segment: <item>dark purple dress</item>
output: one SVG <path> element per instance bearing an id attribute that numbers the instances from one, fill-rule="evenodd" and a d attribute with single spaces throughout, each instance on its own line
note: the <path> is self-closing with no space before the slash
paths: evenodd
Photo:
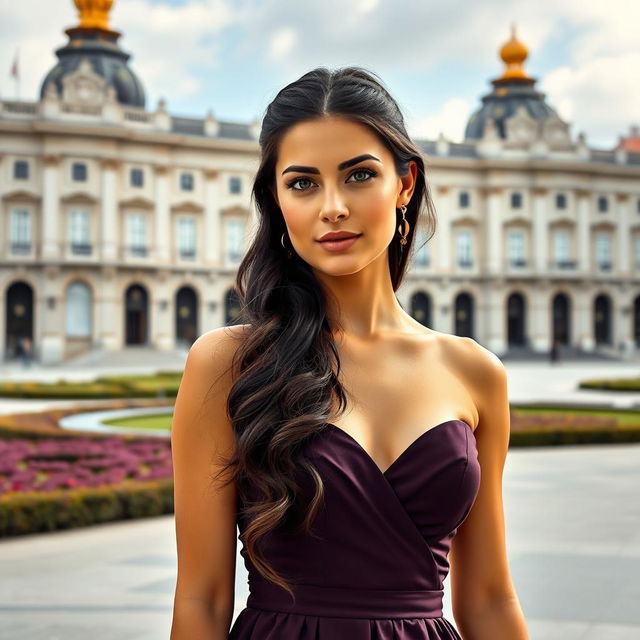
<path id="1" fill-rule="evenodd" d="M 449 571 L 448 554 L 453 536 L 471 510 L 479 488 L 481 474 L 473 429 L 465 422 L 454 418 L 432 427 L 416 439 L 383 473 L 357 440 L 332 423 L 305 444 L 304 453 L 317 468 L 325 485 L 325 501 L 313 526 L 318 537 L 277 529 L 265 536 L 264 555 L 276 571 L 290 583 L 296 595 L 295 605 L 288 592 L 260 576 L 243 547 L 240 551 L 248 571 L 250 594 L 245 607 L 238 615 L 230 631 L 229 640 L 460 640 L 460 635 L 442 612 L 443 582 Z M 313 483 L 305 473 L 298 478 L 307 496 L 313 495 Z M 241 516 L 238 521 L 241 541 L 247 524 Z"/>

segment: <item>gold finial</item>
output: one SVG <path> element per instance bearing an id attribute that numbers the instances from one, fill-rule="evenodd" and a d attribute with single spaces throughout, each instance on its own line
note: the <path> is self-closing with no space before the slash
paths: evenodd
<path id="1" fill-rule="evenodd" d="M 79 28 L 96 28 L 109 31 L 109 13 L 114 0 L 73 0 L 79 12 L 80 21 Z"/>
<path id="2" fill-rule="evenodd" d="M 514 22 L 511 26 L 511 38 L 500 48 L 500 56 L 505 64 L 505 68 L 502 75 L 498 80 L 509 80 L 514 78 L 531 80 L 524 69 L 523 64 L 529 53 L 527 47 L 520 41 L 516 38 L 516 27 Z"/>

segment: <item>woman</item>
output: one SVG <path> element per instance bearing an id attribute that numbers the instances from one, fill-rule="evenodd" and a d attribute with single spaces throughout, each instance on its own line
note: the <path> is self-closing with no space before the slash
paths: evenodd
<path id="1" fill-rule="evenodd" d="M 425 224 L 428 240 L 434 235 L 435 217 L 421 153 L 408 136 L 399 107 L 373 73 L 353 67 L 333 71 L 317 68 L 281 90 L 266 110 L 260 137 L 262 156 L 252 189 L 259 217 L 255 235 L 236 277 L 242 324 L 202 334 L 190 350 L 175 407 L 172 432 L 178 560 L 172 639 L 294 640 L 449 639 L 524 640 L 529 637 L 507 563 L 501 483 L 510 430 L 506 375 L 500 359 L 470 338 L 450 335 L 424 327 L 403 310 L 395 295 L 405 273 L 417 226 Z M 249 578 L 250 596 L 232 626 L 237 523 Z M 451 564 L 452 608 L 458 630 L 442 614 L 442 588 Z"/>

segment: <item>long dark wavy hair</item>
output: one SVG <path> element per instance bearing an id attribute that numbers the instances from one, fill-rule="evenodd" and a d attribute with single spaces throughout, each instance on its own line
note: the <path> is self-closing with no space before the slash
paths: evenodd
<path id="1" fill-rule="evenodd" d="M 258 216 L 257 230 L 237 272 L 235 285 L 240 307 L 237 323 L 246 324 L 232 362 L 236 374 L 228 396 L 227 409 L 236 437 L 237 449 L 221 471 L 234 467 L 231 480 L 237 481 L 239 510 L 249 521 L 243 540 L 249 558 L 263 576 L 295 596 L 288 582 L 273 569 L 262 553 L 261 539 L 272 530 L 286 525 L 313 535 L 312 524 L 324 498 L 323 482 L 315 466 L 303 455 L 302 444 L 337 418 L 330 413 L 335 405 L 340 416 L 347 408 L 347 394 L 338 379 L 340 371 L 339 353 L 327 315 L 327 299 L 309 264 L 297 255 L 292 246 L 282 247 L 281 236 L 286 230 L 283 215 L 271 192 L 275 189 L 275 168 L 280 140 L 288 129 L 298 123 L 331 115 L 345 117 L 369 127 L 392 153 L 397 176 L 406 176 L 412 159 L 419 166 L 415 187 L 405 215 L 411 227 L 402 251 L 397 233 L 388 247 L 388 262 L 394 292 L 404 278 L 417 226 L 426 228 L 426 243 L 434 236 L 436 223 L 435 210 L 425 175 L 425 164 L 421 152 L 408 135 L 400 108 L 378 77 L 364 68 L 351 66 L 332 70 L 320 66 L 281 89 L 265 111 L 260 134 L 261 160 L 251 189 Z M 316 493 L 292 523 L 293 506 L 299 504 L 300 488 L 293 476 L 297 468 L 311 475 Z M 260 492 L 262 499 L 250 503 L 249 485 Z M 397 223 L 402 215 L 396 209 Z"/>

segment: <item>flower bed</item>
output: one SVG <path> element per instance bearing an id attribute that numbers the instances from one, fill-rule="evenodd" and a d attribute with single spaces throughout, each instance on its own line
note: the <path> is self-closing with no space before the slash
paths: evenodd
<path id="1" fill-rule="evenodd" d="M 173 513 L 173 475 L 169 432 L 166 437 L 146 437 L 133 434 L 109 436 L 87 432 L 68 432 L 58 425 L 59 418 L 81 412 L 135 407 L 166 406 L 173 403 L 138 399 L 96 404 L 31 413 L 0 416 L 0 537 L 84 526 L 109 521 Z"/>
<path id="2" fill-rule="evenodd" d="M 51 491 L 64 488 L 85 487 L 96 487 L 119 483 L 128 480 L 139 481 L 172 478 L 171 450 L 169 440 L 164 438 L 142 438 L 126 441 L 118 436 L 99 438 L 89 438 L 41 439 L 34 441 L 18 438 L 0 440 L 0 495 L 17 491 Z"/>

